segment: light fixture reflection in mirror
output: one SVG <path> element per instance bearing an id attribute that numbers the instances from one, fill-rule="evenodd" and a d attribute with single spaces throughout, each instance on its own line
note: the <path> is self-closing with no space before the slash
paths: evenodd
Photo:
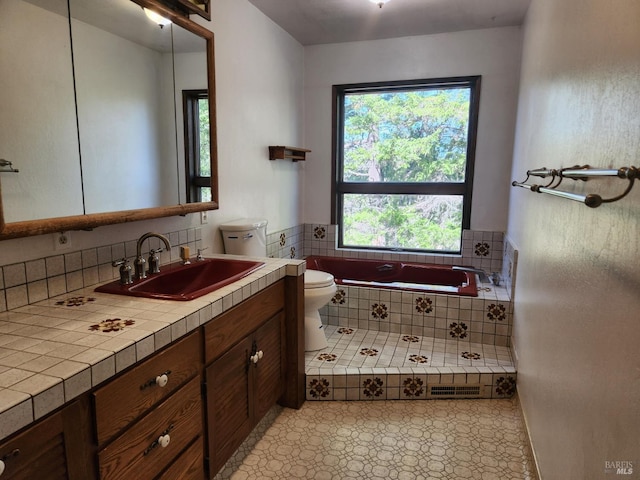
<path id="1" fill-rule="evenodd" d="M 152 21 L 160 26 L 160 28 L 161 28 L 172 23 L 171 20 L 170 20 L 151 10 L 145 7 L 143 9 L 146 16 Z"/>

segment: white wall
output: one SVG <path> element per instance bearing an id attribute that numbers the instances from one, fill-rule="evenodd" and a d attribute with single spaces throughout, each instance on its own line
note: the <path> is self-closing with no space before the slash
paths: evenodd
<path id="1" fill-rule="evenodd" d="M 311 46 L 305 48 L 305 146 L 313 150 L 305 166 L 305 221 L 323 223 L 330 222 L 332 94 L 332 85 L 337 84 L 459 76 L 482 75 L 482 81 L 471 222 L 471 229 L 505 231 L 507 223 L 507 204 L 518 86 L 521 45 L 521 29 L 510 27 L 383 40 Z"/>
<path id="2" fill-rule="evenodd" d="M 248 216 L 265 218 L 270 222 L 267 231 L 284 229 L 301 223 L 303 219 L 301 205 L 302 168 L 299 164 L 288 161 L 268 161 L 268 145 L 289 145 L 298 146 L 302 144 L 303 83 L 303 47 L 245 0 L 223 0 L 212 2 L 212 29 L 215 34 L 219 156 L 221 160 L 219 169 L 221 209 L 210 215 L 210 221 L 218 223 Z M 216 244 L 221 248 L 221 237 L 216 236 Z"/>
<path id="3" fill-rule="evenodd" d="M 514 319 L 515 343 L 518 354 L 518 388 L 543 480 L 628 478 L 605 472 L 606 461 L 634 461 L 632 479 L 640 472 L 640 356 L 637 349 L 640 344 L 640 188 L 638 184 L 627 198 L 592 210 L 581 204 L 511 188 L 508 235 L 520 250 Z M 612 168 L 639 164 L 640 138 L 640 3 L 634 0 L 533 0 L 526 21 L 513 175 L 522 179 L 526 170 L 538 167 L 560 168 L 580 164 Z M 626 182 L 618 179 L 574 185 L 568 180 L 567 189 L 613 196 L 622 191 Z"/>
<path id="4" fill-rule="evenodd" d="M 245 0 L 216 0 L 212 5 L 212 22 L 196 19 L 215 33 L 217 92 L 218 144 L 220 190 L 220 209 L 209 215 L 209 223 L 203 227 L 203 244 L 210 247 L 209 252 L 223 252 L 222 240 L 216 226 L 223 221 L 246 216 L 259 216 L 269 219 L 268 231 L 286 228 L 302 223 L 302 214 L 300 205 L 301 171 L 299 165 L 282 161 L 272 162 L 268 160 L 268 145 L 278 144 L 297 145 L 302 144 L 302 113 L 303 47 Z M 91 232 L 72 232 L 72 251 L 134 238 L 149 230 L 164 232 L 200 225 L 199 214 L 103 227 Z M 52 235 L 1 241 L 0 266 L 54 254 Z"/>

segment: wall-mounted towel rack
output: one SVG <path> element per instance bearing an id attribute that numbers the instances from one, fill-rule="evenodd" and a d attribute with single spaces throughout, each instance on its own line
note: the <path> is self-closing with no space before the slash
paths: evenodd
<path id="1" fill-rule="evenodd" d="M 523 182 L 512 181 L 512 186 L 525 188 L 538 193 L 543 193 L 583 203 L 587 206 L 593 208 L 598 208 L 601 204 L 614 202 L 623 198 L 630 192 L 636 179 L 640 179 L 640 168 L 632 166 L 615 169 L 610 169 L 594 168 L 587 165 L 578 165 L 562 169 L 552 169 L 542 168 L 526 171 L 527 177 Z M 602 198 L 601 195 L 595 193 L 583 195 L 556 189 L 565 178 L 576 180 L 588 181 L 593 178 L 600 178 L 602 177 L 615 177 L 628 180 L 628 184 L 625 190 L 619 195 L 609 198 Z M 531 176 L 546 178 L 551 177 L 550 181 L 545 185 L 531 184 L 527 183 Z"/>
<path id="2" fill-rule="evenodd" d="M 14 169 L 12 165 L 12 162 L 9 161 L 4 159 L 0 159 L 0 173 L 4 172 L 13 173 L 18 173 L 19 171 L 18 169 Z M 9 168 L 7 170 L 1 169 L 5 167 Z"/>

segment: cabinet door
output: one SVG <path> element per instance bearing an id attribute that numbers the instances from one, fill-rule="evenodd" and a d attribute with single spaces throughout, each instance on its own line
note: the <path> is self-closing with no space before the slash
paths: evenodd
<path id="1" fill-rule="evenodd" d="M 0 456 L 5 466 L 2 478 L 14 480 L 89 480 L 94 477 L 93 452 L 90 445 L 91 434 L 87 397 L 78 400 L 44 420 L 36 424 L 14 438 L 0 444 Z"/>
<path id="2" fill-rule="evenodd" d="M 255 344 L 258 351 L 263 353 L 260 360 L 252 366 L 255 385 L 255 412 L 254 423 L 259 422 L 268 411 L 278 400 L 282 396 L 284 383 L 284 354 L 283 350 L 284 344 L 282 337 L 284 333 L 284 314 L 280 312 L 255 332 Z"/>
<path id="3" fill-rule="evenodd" d="M 253 406 L 250 400 L 253 394 L 253 386 L 249 379 L 249 359 L 253 340 L 249 337 L 243 340 L 209 366 L 206 370 L 206 378 L 208 429 L 209 436 L 208 445 L 209 451 L 210 473 L 214 474 L 220 469 L 244 440 L 254 426 L 252 422 L 253 414 Z"/>

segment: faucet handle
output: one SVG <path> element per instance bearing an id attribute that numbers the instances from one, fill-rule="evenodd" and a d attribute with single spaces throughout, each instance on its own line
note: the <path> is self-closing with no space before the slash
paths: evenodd
<path id="1" fill-rule="evenodd" d="M 112 265 L 113 267 L 117 267 L 122 266 L 126 264 L 129 264 L 129 259 L 125 257 L 121 258 L 123 259 L 112 261 Z"/>
<path id="2" fill-rule="evenodd" d="M 149 253 L 149 261 L 148 259 L 149 267 L 149 273 L 153 274 L 161 272 L 159 266 L 160 262 L 159 255 L 157 254 L 165 250 L 161 247 L 157 249 L 151 249 Z"/>
<path id="3" fill-rule="evenodd" d="M 203 259 L 202 252 L 208 249 L 208 247 L 203 247 L 205 248 L 201 248 L 197 249 L 197 252 L 196 261 L 202 261 Z"/>
<path id="4" fill-rule="evenodd" d="M 133 283 L 132 272 L 132 268 L 128 259 L 125 257 L 120 260 L 114 261 L 112 263 L 113 268 L 119 266 L 120 284 L 124 285 L 128 285 Z"/>

